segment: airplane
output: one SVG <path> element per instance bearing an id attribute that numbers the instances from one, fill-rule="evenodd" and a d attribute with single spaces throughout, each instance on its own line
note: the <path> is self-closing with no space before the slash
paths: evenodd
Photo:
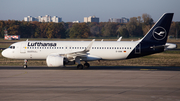
<path id="1" fill-rule="evenodd" d="M 16 59 L 23 59 L 24 63 L 23 67 L 27 69 L 27 60 L 36 59 L 41 59 L 46 60 L 47 66 L 50 67 L 62 67 L 66 65 L 69 65 L 77 63 L 77 69 L 89 68 L 90 66 L 91 65 L 87 62 L 89 61 L 102 60 L 119 60 L 135 58 L 162 52 L 168 47 L 166 44 L 167 38 L 172 20 L 174 13 L 164 13 L 160 18 L 154 25 L 147 33 L 143 38 L 137 41 L 119 41 L 121 40 L 115 41 L 95 41 L 95 38 L 91 41 L 27 41 L 29 40 L 13 43 L 15 44 L 10 45 L 10 47 L 4 50 L 3 49 L 2 55 L 7 58 Z M 85 62 L 83 66 L 81 63 L 81 60 Z"/>

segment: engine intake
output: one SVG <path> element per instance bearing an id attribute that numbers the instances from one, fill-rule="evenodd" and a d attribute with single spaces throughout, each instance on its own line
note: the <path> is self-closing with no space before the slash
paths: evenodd
<path id="1" fill-rule="evenodd" d="M 50 67 L 63 67 L 64 65 L 64 57 L 62 57 L 58 55 L 48 55 L 46 59 L 47 66 Z"/>

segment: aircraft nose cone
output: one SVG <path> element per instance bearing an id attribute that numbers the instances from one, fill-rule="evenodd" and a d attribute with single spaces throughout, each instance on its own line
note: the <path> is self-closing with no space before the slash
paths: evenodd
<path id="1" fill-rule="evenodd" d="M 2 54 L 3 57 L 7 57 L 8 53 L 6 50 L 3 50 L 1 54 Z"/>
<path id="2" fill-rule="evenodd" d="M 3 50 L 1 54 L 3 54 L 1 55 L 5 57 L 5 51 Z"/>

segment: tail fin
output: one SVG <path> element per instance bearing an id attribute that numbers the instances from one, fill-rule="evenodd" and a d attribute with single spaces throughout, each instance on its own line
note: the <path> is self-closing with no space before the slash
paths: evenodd
<path id="1" fill-rule="evenodd" d="M 140 41 L 139 40 L 136 46 L 133 50 L 129 55 L 127 58 L 127 59 L 132 58 L 148 55 L 156 53 L 163 52 L 164 50 L 167 39 L 167 38 L 169 31 L 173 16 L 173 13 L 166 13 L 162 15 L 162 16 L 149 31 Z"/>
<path id="2" fill-rule="evenodd" d="M 174 13 L 166 13 L 162 15 L 162 16 L 149 31 L 144 38 L 143 37 L 141 42 L 156 43 L 156 45 L 165 45 L 165 44 L 167 40 L 167 38 L 169 31 L 173 16 Z"/>

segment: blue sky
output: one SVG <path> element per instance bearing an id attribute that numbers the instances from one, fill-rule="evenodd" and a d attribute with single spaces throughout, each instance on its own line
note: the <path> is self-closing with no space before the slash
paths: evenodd
<path id="1" fill-rule="evenodd" d="M 38 16 L 43 16 L 47 15 L 54 16 L 62 17 L 62 21 L 67 22 L 71 22 L 77 20 L 83 22 L 84 17 L 92 16 L 94 15 L 98 17 L 99 17 L 101 22 L 106 22 L 110 18 L 116 18 L 127 17 L 127 18 L 140 16 L 144 13 L 150 14 L 154 21 L 157 21 L 162 14 L 166 12 L 171 12 L 175 13 L 174 16 L 173 21 L 180 21 L 180 0 L 0 0 L 0 20 L 9 20 L 7 19 L 14 20 L 23 20 L 24 17 L 29 16 L 37 17 Z"/>

